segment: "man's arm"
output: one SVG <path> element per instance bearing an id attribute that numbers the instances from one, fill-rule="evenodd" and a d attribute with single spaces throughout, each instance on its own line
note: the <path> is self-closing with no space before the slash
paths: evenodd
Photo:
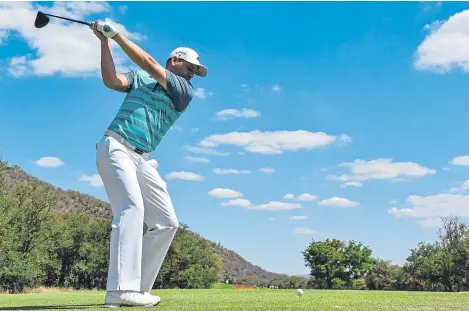
<path id="1" fill-rule="evenodd" d="M 122 74 L 116 74 L 115 67 L 111 51 L 111 43 L 109 39 L 105 38 L 106 39 L 101 40 L 101 72 L 103 80 L 105 86 L 111 89 L 121 92 L 127 92 L 129 85 L 127 78 Z"/>
<path id="2" fill-rule="evenodd" d="M 123 50 L 133 62 L 144 70 L 152 76 L 163 88 L 167 89 L 166 74 L 166 69 L 162 66 L 155 60 L 146 52 L 138 46 L 132 42 L 120 33 L 119 33 L 112 38 L 120 45 Z"/>

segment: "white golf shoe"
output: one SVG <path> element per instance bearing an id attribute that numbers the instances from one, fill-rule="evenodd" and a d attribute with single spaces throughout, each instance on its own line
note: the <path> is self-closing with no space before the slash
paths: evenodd
<path id="1" fill-rule="evenodd" d="M 161 300 L 159 296 L 153 295 L 149 292 L 142 292 L 144 296 L 150 296 L 156 298 L 159 303 Z"/>
<path id="2" fill-rule="evenodd" d="M 105 302 L 105 307 L 113 308 L 123 306 L 132 306 L 149 307 L 154 306 L 160 302 L 160 297 L 151 295 L 150 293 L 146 294 L 143 294 L 139 292 L 131 291 L 112 291 L 106 293 Z"/>

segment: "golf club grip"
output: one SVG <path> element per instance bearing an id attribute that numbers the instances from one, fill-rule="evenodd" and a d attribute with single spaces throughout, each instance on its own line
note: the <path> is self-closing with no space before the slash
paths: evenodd
<path id="1" fill-rule="evenodd" d="M 70 21 L 75 22 L 86 25 L 90 26 L 90 23 L 85 22 L 83 21 L 75 20 L 70 18 L 62 17 L 50 14 L 44 14 L 46 15 L 62 19 Z"/>

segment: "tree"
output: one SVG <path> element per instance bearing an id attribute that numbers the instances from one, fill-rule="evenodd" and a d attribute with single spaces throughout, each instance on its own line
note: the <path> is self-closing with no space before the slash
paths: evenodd
<path id="1" fill-rule="evenodd" d="M 441 265 L 442 269 L 441 274 L 441 280 L 443 284 L 448 291 L 460 291 L 468 287 L 469 259 L 469 229 L 466 225 L 461 223 L 458 217 L 449 217 L 442 219 L 443 228 L 439 230 L 439 244 L 442 250 L 441 259 Z"/>
<path id="2" fill-rule="evenodd" d="M 368 289 L 373 290 L 405 290 L 410 289 L 412 282 L 412 277 L 400 266 L 391 264 L 390 261 L 378 259 L 375 263 L 369 274 L 366 278 L 366 285 Z"/>
<path id="3" fill-rule="evenodd" d="M 415 279 L 421 283 L 426 290 L 460 291 L 465 289 L 469 286 L 468 282 L 469 264 L 469 234 L 468 227 L 460 222 L 458 217 L 442 218 L 443 228 L 439 230 L 438 240 L 434 243 L 419 243 L 415 249 L 412 249 L 405 266 L 405 270 L 411 274 Z"/>
<path id="4" fill-rule="evenodd" d="M 302 252 L 305 261 L 305 265 L 311 269 L 310 274 L 314 279 L 317 285 L 324 281 L 327 288 L 341 288 L 345 286 L 349 286 L 353 280 L 362 278 L 367 275 L 373 265 L 374 260 L 371 256 L 371 249 L 360 244 L 354 241 L 346 242 L 335 239 L 328 239 L 324 241 L 312 241 L 305 251 Z"/>
<path id="5" fill-rule="evenodd" d="M 12 292 L 20 292 L 27 286 L 32 286 L 40 283 L 45 275 L 44 266 L 51 265 L 51 258 L 45 254 L 55 236 L 55 232 L 51 228 L 54 220 L 52 212 L 56 199 L 53 193 L 33 182 L 23 182 L 4 192 L 0 197 L 0 288 Z"/>
<path id="6" fill-rule="evenodd" d="M 171 288 L 175 287 L 182 288 L 210 288 L 213 283 L 221 280 L 223 267 L 223 263 L 219 256 L 211 249 L 211 244 L 207 241 L 195 235 L 190 233 L 186 227 L 180 227 L 166 256 L 159 274 L 154 284 L 154 288 Z"/>

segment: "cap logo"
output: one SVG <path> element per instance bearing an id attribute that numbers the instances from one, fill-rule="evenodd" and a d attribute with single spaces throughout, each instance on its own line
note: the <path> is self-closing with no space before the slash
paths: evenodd
<path id="1" fill-rule="evenodd" d="M 182 51 L 178 51 L 174 54 L 179 57 L 187 55 L 186 54 L 186 52 Z"/>

